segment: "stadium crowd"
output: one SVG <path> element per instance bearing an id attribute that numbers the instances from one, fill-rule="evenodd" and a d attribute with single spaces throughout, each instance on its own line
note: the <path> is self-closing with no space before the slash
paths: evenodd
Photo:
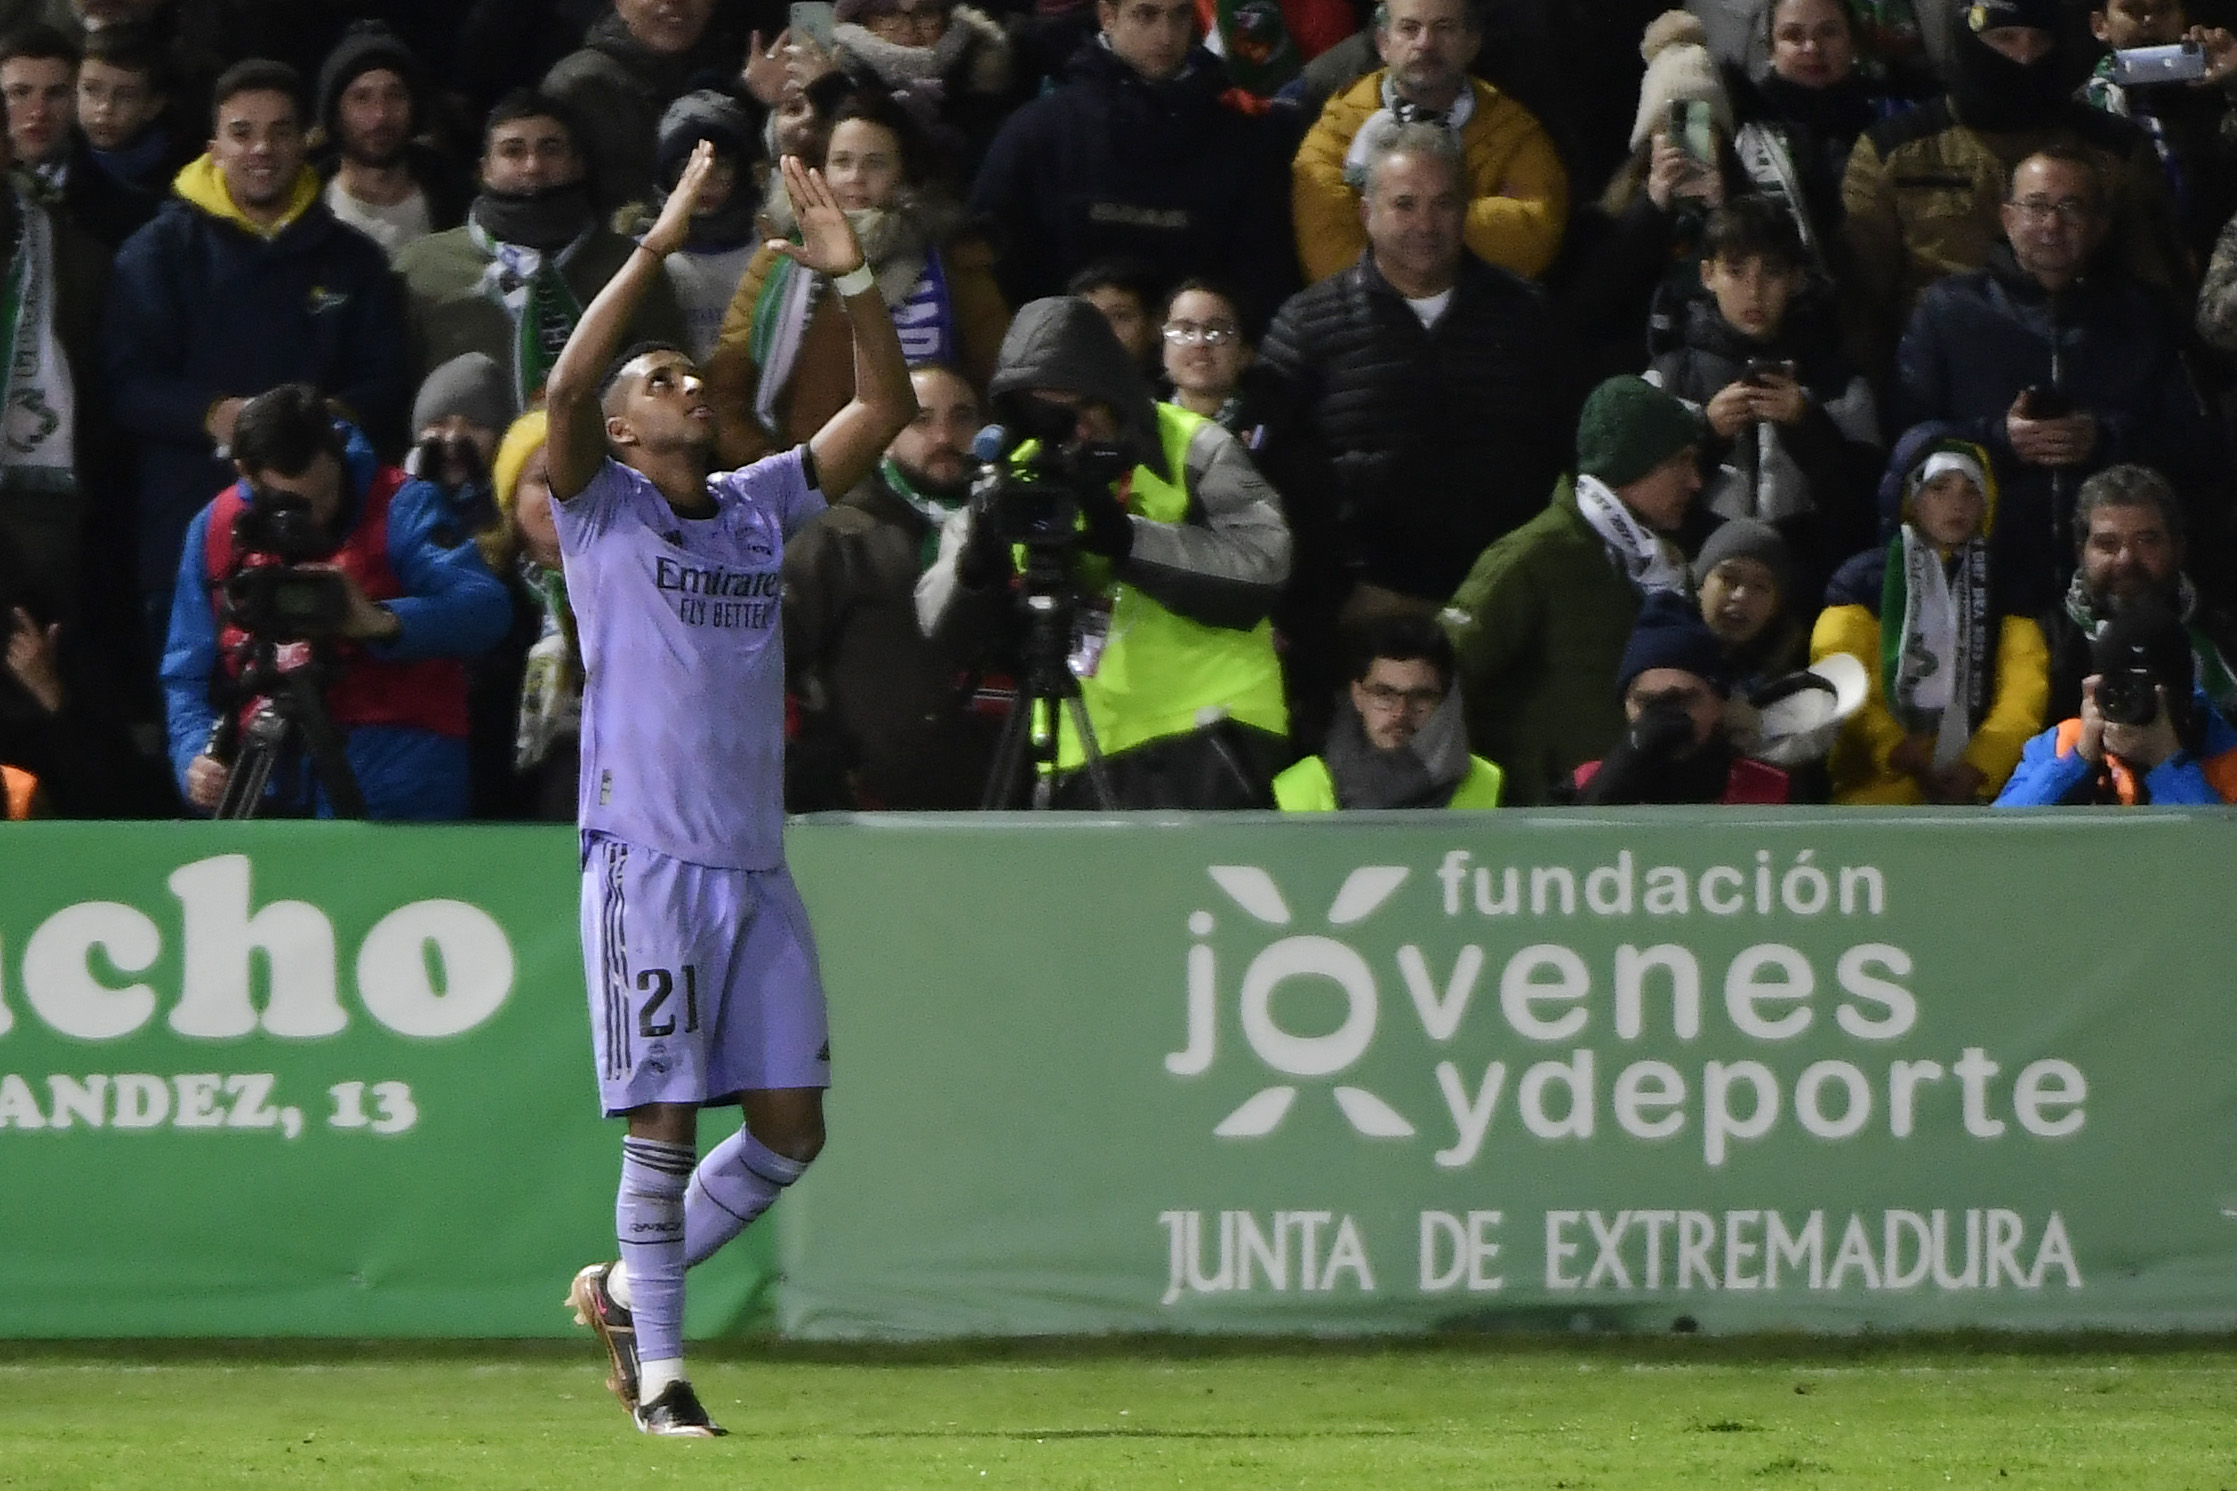
<path id="1" fill-rule="evenodd" d="M 782 554 L 790 809 L 976 807 L 1033 641 L 1015 598 L 1044 542 L 975 487 L 974 431 L 999 422 L 1012 475 L 1064 449 L 1078 506 L 1059 525 L 1074 615 L 1064 643 L 1119 806 L 1429 807 L 1641 802 L 2041 803 L 2237 801 L 2237 533 L 2237 0 L 1591 0 L 386 0 L 0 0 L 7 378 L 0 406 L 0 749 L 7 816 L 166 817 L 215 811 L 267 698 L 294 703 L 261 811 L 333 813 L 335 745 L 376 817 L 572 820 L 584 668 L 546 481 L 544 383 L 585 307 L 634 254 L 702 140 L 717 163 L 631 332 L 689 352 L 728 467 L 800 445 L 856 387 L 847 319 L 827 280 L 766 243 L 800 233 L 779 158 L 820 167 L 895 316 L 920 411 L 874 469 Z M 1090 762 L 1069 718 L 1052 753 L 1059 803 L 1086 802 Z M 761 605 L 765 595 L 695 594 L 687 570 L 677 604 Z"/>

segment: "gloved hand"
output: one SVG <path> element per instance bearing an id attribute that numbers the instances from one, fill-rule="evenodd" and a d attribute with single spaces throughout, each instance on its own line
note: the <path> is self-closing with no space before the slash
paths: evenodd
<path id="1" fill-rule="evenodd" d="M 986 590 L 1006 583 L 1013 572 L 1010 547 L 1001 537 L 1001 525 L 994 520 L 988 501 L 976 497 L 967 515 L 950 521 L 967 521 L 970 527 L 957 558 L 956 574 L 959 583 L 969 590 Z"/>
<path id="2" fill-rule="evenodd" d="M 1083 527 L 1079 546 L 1086 551 L 1121 562 L 1130 555 L 1134 539 L 1132 521 L 1114 494 L 1108 488 L 1096 487 L 1080 493 L 1079 504 Z"/>

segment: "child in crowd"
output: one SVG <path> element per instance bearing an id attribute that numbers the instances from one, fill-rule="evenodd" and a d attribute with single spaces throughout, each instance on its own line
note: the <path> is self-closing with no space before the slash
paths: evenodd
<path id="1" fill-rule="evenodd" d="M 1850 369 L 1813 318 L 1795 313 L 1795 298 L 1805 286 L 1809 260 L 1794 221 L 1777 202 L 1757 195 L 1730 200 L 1709 215 L 1699 276 L 1709 296 L 1687 304 L 1680 346 L 1656 359 L 1647 377 L 1703 411 L 1710 432 L 1703 446 L 1704 482 L 1699 507 L 1708 516 L 1766 522 L 1786 541 L 1800 574 L 1800 594 L 1816 594 L 1838 561 L 1872 541 L 1869 489 L 1855 473 L 1879 468 L 1879 441 L 1872 397 L 1864 379 Z"/>
<path id="2" fill-rule="evenodd" d="M 1812 637 L 1812 659 L 1843 651 L 1872 663 L 1872 690 L 1862 708 L 1846 722 L 1829 759 L 1834 802 L 1880 804 L 1971 804 L 1994 800 L 2041 724 L 2048 696 L 2047 647 L 2034 619 L 2008 612 L 1990 569 L 1988 538 L 1997 498 L 1992 464 L 1983 448 L 1920 429 L 1900 441 L 1888 496 L 1900 499 L 1900 524 L 1888 547 L 1859 553 L 1836 574 Z"/>
<path id="3" fill-rule="evenodd" d="M 198 151 L 184 148 L 167 118 L 170 89 L 168 65 L 163 49 L 150 36 L 132 27 L 112 27 L 88 32 L 76 83 L 76 117 L 96 166 L 121 185 L 147 197 L 150 216 L 169 191 L 172 175 Z"/>
<path id="4" fill-rule="evenodd" d="M 2134 120 L 2149 135 L 2168 181 L 2189 248 L 2202 259 L 2211 252 L 2216 233 L 2237 209 L 2237 142 L 2233 142 L 2230 86 L 2237 73 L 2237 39 L 2226 29 L 2193 25 L 2183 0 L 2095 0 L 2088 19 L 2092 35 L 2109 50 L 2077 93 L 2089 105 Z M 2117 56 L 2122 51 L 2170 46 L 2188 41 L 2204 52 L 2208 76 L 2196 81 L 2122 83 Z"/>
<path id="5" fill-rule="evenodd" d="M 1162 362 L 1168 402 L 1215 421 L 1255 452 L 1263 445 L 1265 433 L 1266 398 L 1251 374 L 1255 358 L 1233 295 L 1202 279 L 1183 281 L 1166 300 L 1161 322 Z"/>
<path id="6" fill-rule="evenodd" d="M 1131 359 L 1154 384 L 1159 374 L 1160 325 L 1155 316 L 1161 290 L 1147 270 L 1123 260 L 1102 260 L 1081 269 L 1066 285 L 1066 294 L 1086 300 L 1102 313 Z"/>

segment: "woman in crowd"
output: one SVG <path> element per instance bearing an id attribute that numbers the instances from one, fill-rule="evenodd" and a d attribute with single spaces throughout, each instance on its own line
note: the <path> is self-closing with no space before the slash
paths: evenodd
<path id="1" fill-rule="evenodd" d="M 982 10 L 950 0 L 838 0 L 831 52 L 826 53 L 810 38 L 794 36 L 793 80 L 803 87 L 834 67 L 858 85 L 884 90 L 916 118 L 945 158 L 943 164 L 960 180 L 968 180 L 1008 109 L 1012 79 L 1010 44 L 1001 25 Z"/>
<path id="2" fill-rule="evenodd" d="M 991 375 L 1010 315 L 992 276 L 993 253 L 983 239 L 962 230 L 960 211 L 933 178 L 924 137 L 909 115 L 881 92 L 856 91 L 833 109 L 823 172 L 856 232 L 898 327 L 910 363 L 936 361 L 956 366 L 981 390 Z M 731 302 L 706 373 L 726 466 L 737 466 L 805 441 L 852 398 L 853 366 L 845 311 L 831 299 L 828 283 L 766 246 L 756 252 Z M 773 236 L 791 237 L 798 231 L 785 193 L 770 195 L 765 217 Z"/>

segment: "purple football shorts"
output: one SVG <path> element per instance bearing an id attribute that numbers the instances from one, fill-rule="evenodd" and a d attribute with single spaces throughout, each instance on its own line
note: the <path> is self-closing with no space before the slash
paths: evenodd
<path id="1" fill-rule="evenodd" d="M 609 1116 L 649 1103 L 696 1104 L 728 1099 L 743 1091 L 829 1087 L 827 1010 L 806 910 L 786 869 L 751 871 L 700 866 L 611 838 L 593 835 L 585 848 L 580 930 L 602 1107 Z"/>

